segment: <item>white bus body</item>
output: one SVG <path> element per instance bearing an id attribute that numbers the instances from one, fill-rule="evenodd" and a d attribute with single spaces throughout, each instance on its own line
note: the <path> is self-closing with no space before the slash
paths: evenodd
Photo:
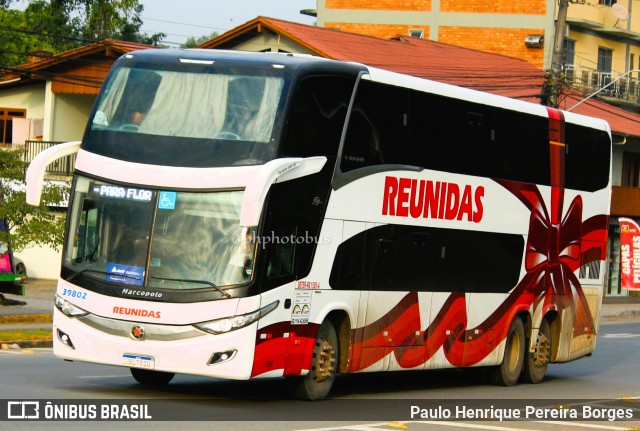
<path id="1" fill-rule="evenodd" d="M 81 146 L 70 144 L 36 158 L 28 174 L 28 198 L 37 202 L 43 167 L 58 155 L 78 151 L 54 320 L 54 354 L 63 359 L 129 367 L 140 383 L 167 383 L 175 373 L 234 379 L 287 376 L 294 396 L 310 399 L 326 398 L 337 373 L 487 366 L 489 380 L 503 385 L 543 381 L 548 363 L 569 361 L 590 354 L 595 347 L 603 285 L 611 185 L 610 176 L 611 144 L 609 126 L 603 121 L 514 100 L 357 65 L 295 56 L 232 53 L 201 50 L 148 50 L 125 55 L 114 67 L 99 97 Z"/>

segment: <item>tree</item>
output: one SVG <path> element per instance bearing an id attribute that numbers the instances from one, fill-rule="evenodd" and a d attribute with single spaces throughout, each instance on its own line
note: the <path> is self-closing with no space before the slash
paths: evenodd
<path id="1" fill-rule="evenodd" d="M 149 36 L 140 32 L 142 21 L 140 16 L 144 8 L 137 0 L 74 0 L 85 15 L 80 27 L 83 38 L 97 41 L 110 38 L 142 43 L 152 42 L 156 46 L 166 34 L 160 33 Z"/>
<path id="2" fill-rule="evenodd" d="M 7 71 L 14 66 L 26 63 L 28 53 L 34 51 L 49 51 L 56 53 L 66 51 L 84 45 L 108 39 L 114 39 L 155 45 L 159 45 L 165 34 L 161 33 L 150 35 L 141 32 L 142 21 L 140 17 L 144 7 L 136 0 L 29 0 L 24 11 L 8 9 L 13 0 L 0 0 L 0 67 Z"/>
<path id="3" fill-rule="evenodd" d="M 47 245 L 55 249 L 59 249 L 63 242 L 63 236 L 65 224 L 65 217 L 53 213 L 48 207 L 61 203 L 70 188 L 52 185 L 45 186 L 40 206 L 36 207 L 27 204 L 25 198 L 25 170 L 27 163 L 22 160 L 23 150 L 0 150 L 0 177 L 2 181 L 0 185 L 0 220 L 6 220 L 8 229 L 0 232 L 0 243 L 10 244 L 13 250 L 19 251 L 30 245 Z"/>
<path id="4" fill-rule="evenodd" d="M 24 12 L 13 10 L 0 9 L 0 66 L 6 69 L 25 63 L 27 58 L 26 53 L 37 50 L 55 51 L 54 47 L 48 44 L 48 42 L 39 37 L 36 33 L 30 30 L 31 26 L 27 22 Z"/>
<path id="5" fill-rule="evenodd" d="M 193 48 L 205 42 L 215 38 L 219 35 L 219 33 L 214 31 L 210 35 L 206 35 L 202 36 L 197 39 L 193 37 L 189 37 L 185 43 L 180 46 L 183 48 Z"/>

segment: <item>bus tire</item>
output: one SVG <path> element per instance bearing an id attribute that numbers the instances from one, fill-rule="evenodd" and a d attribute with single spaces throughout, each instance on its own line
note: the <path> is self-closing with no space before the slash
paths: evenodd
<path id="1" fill-rule="evenodd" d="M 297 399 L 316 401 L 325 399 L 330 391 L 336 376 L 337 361 L 339 357 L 339 346 L 336 331 L 333 325 L 329 320 L 325 320 L 320 327 L 316 340 L 312 356 L 309 372 L 304 376 L 287 377 L 287 384 L 290 394 Z"/>
<path id="2" fill-rule="evenodd" d="M 525 356 L 525 361 L 522 379 L 525 382 L 536 384 L 542 382 L 545 376 L 551 357 L 552 342 L 550 326 L 547 319 L 543 319 L 539 328 L 534 351 Z"/>
<path id="3" fill-rule="evenodd" d="M 131 373 L 134 379 L 139 383 L 144 385 L 153 386 L 162 386 L 168 384 L 174 377 L 175 373 L 162 372 L 151 370 L 135 368 L 130 368 Z"/>
<path id="4" fill-rule="evenodd" d="M 489 370 L 489 382 L 493 384 L 504 386 L 512 386 L 516 384 L 523 370 L 525 351 L 525 341 L 524 326 L 520 317 L 516 316 L 512 322 L 507 335 L 504 356 L 501 364 Z"/>

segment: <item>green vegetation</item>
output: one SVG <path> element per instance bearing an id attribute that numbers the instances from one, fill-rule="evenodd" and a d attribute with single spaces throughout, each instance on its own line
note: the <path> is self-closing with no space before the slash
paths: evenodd
<path id="1" fill-rule="evenodd" d="M 0 244 L 11 244 L 13 250 L 19 251 L 30 245 L 48 245 L 57 250 L 62 244 L 65 220 L 64 215 L 54 213 L 49 209 L 62 201 L 64 195 L 68 193 L 69 188 L 60 186 L 48 185 L 44 187 L 40 206 L 36 207 L 26 204 L 25 185 L 24 186 L 26 164 L 23 160 L 23 153 L 19 150 L 2 150 L 0 154 L 0 220 L 6 220 L 9 228 L 0 232 Z"/>
<path id="2" fill-rule="evenodd" d="M 28 54 L 32 52 L 45 51 L 57 53 L 109 38 L 152 45 L 158 45 L 166 35 L 162 33 L 149 35 L 140 31 L 142 24 L 141 14 L 144 7 L 136 0 L 29 0 L 25 10 L 9 9 L 16 0 L 0 0 L 0 66 L 6 71 L 10 71 L 12 67 L 26 63 Z"/>
<path id="3" fill-rule="evenodd" d="M 20 341 L 31 341 L 50 340 L 52 337 L 52 331 L 44 329 L 37 329 L 33 330 L 7 331 L 0 331 L 0 343 L 12 343 Z"/>

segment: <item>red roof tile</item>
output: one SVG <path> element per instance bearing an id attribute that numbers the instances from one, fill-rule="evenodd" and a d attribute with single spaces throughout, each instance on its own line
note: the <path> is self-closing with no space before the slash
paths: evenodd
<path id="1" fill-rule="evenodd" d="M 265 17 L 258 17 L 198 47 L 211 48 L 223 47 L 242 35 L 261 31 L 265 28 L 292 40 L 316 55 L 337 60 L 359 62 L 371 66 L 464 87 L 529 101 L 540 104 L 540 96 L 546 73 L 523 60 L 422 39 L 400 36 L 393 39 L 385 39 L 296 23 Z M 602 118 L 608 121 L 613 131 L 620 134 L 640 136 L 640 116 L 598 100 L 590 100 L 572 110 L 577 113 Z M 565 98 L 561 107 L 565 109 L 576 104 L 583 97 L 575 94 Z"/>

